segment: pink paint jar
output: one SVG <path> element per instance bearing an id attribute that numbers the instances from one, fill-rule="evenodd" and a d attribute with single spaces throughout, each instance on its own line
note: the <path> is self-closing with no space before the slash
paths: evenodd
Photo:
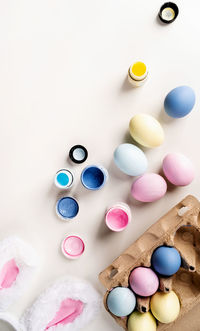
<path id="1" fill-rule="evenodd" d="M 107 210 L 105 218 L 105 222 L 108 228 L 113 231 L 115 232 L 119 232 L 124 230 L 128 225 L 131 221 L 131 211 L 128 205 L 122 202 L 119 202 L 114 205 Z"/>
<path id="2" fill-rule="evenodd" d="M 75 235 L 69 235 L 71 236 L 67 236 L 62 242 L 61 247 L 62 252 L 64 255 L 66 257 L 70 259 L 76 259 L 80 257 L 84 252 L 85 248 L 85 245 L 83 241 L 79 236 Z"/>

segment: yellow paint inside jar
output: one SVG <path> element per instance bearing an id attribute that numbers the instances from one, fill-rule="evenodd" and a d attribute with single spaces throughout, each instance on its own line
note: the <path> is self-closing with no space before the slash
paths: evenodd
<path id="1" fill-rule="evenodd" d="M 138 62 L 134 63 L 131 69 L 133 75 L 139 77 L 140 77 L 144 76 L 147 70 L 146 65 L 142 62 Z"/>

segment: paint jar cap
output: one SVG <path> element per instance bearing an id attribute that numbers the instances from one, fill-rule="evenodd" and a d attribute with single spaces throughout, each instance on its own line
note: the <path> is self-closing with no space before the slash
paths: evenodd
<path id="1" fill-rule="evenodd" d="M 70 259 L 76 259 L 78 258 L 84 253 L 85 247 L 84 241 L 78 236 L 76 235 L 69 235 L 62 241 L 61 248 L 62 252 L 64 255 L 66 257 Z"/>
<path id="2" fill-rule="evenodd" d="M 175 3 L 171 2 L 165 2 L 161 7 L 159 13 L 159 17 L 162 22 L 168 24 L 173 22 L 177 17 L 179 13 L 179 9 L 177 5 Z"/>
<path id="3" fill-rule="evenodd" d="M 71 160 L 71 161 L 75 163 L 80 164 L 86 161 L 86 160 L 88 156 L 88 152 L 86 148 L 84 146 L 80 145 L 76 145 L 72 147 L 69 152 L 69 157 Z"/>

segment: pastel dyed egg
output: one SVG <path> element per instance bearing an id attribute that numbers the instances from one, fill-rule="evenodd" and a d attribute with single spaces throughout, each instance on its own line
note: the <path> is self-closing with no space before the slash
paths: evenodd
<path id="1" fill-rule="evenodd" d="M 158 290 L 159 284 L 159 280 L 157 276 L 153 270 L 149 268 L 145 267 L 136 267 L 131 273 L 129 279 L 129 283 L 131 288 L 134 292 L 140 296 L 142 296 L 147 297 L 152 295 Z"/>
<path id="2" fill-rule="evenodd" d="M 152 255 L 151 262 L 153 269 L 161 275 L 166 276 L 170 276 L 176 273 L 179 269 L 181 265 L 181 257 L 179 253 L 176 248 L 172 247 L 164 246 L 160 246 L 162 247 L 159 247 L 154 251 Z"/>
<path id="3" fill-rule="evenodd" d="M 178 317 L 180 310 L 180 303 L 178 298 L 175 292 L 173 291 L 172 291 L 168 293 L 158 292 L 153 295 L 150 302 L 150 305 L 152 313 L 156 319 L 162 323 L 170 323 L 174 321 Z"/>
<path id="4" fill-rule="evenodd" d="M 114 161 L 117 167 L 124 173 L 131 176 L 137 176 L 142 174 L 146 171 L 148 164 L 147 159 L 145 155 L 141 149 L 136 146 L 132 144 L 125 143 L 120 145 L 116 148 L 116 149 L 114 153 Z"/>
<path id="5" fill-rule="evenodd" d="M 135 311 L 130 316 L 128 320 L 128 331 L 156 331 L 157 327 L 155 318 L 154 318 L 150 312 L 142 313 Z"/>
<path id="6" fill-rule="evenodd" d="M 130 120 L 129 127 L 130 133 L 133 139 L 139 143 L 140 145 L 151 148 L 156 147 L 162 144 L 164 140 L 164 132 L 162 127 L 158 121 L 153 117 L 147 114 L 137 114 Z"/>
<path id="7" fill-rule="evenodd" d="M 131 193 L 134 198 L 139 201 L 144 202 L 153 202 L 162 198 L 165 194 L 167 190 L 167 186 L 166 182 L 163 177 L 157 174 L 153 173 L 146 173 L 134 181 L 131 188 Z"/>
<path id="8" fill-rule="evenodd" d="M 116 287 L 108 294 L 107 301 L 107 306 L 110 312 L 116 316 L 121 317 L 127 316 L 128 315 L 132 313 L 135 308 L 136 304 L 136 298 L 134 294 L 129 288 L 121 287 Z"/>
<path id="9" fill-rule="evenodd" d="M 166 113 L 170 116 L 174 118 L 180 118 L 185 116 L 190 113 L 193 108 L 195 104 L 195 95 L 194 91 L 191 87 L 187 86 L 180 86 L 176 88 L 175 88 L 168 93 L 165 99 L 164 104 L 164 108 Z"/>
<path id="10" fill-rule="evenodd" d="M 165 157 L 163 161 L 163 171 L 167 179 L 173 184 L 177 186 L 184 186 L 188 185 L 193 181 L 195 174 L 194 168 L 192 162 L 185 156 L 181 154 L 175 153 L 170 153 L 165 156 Z"/>

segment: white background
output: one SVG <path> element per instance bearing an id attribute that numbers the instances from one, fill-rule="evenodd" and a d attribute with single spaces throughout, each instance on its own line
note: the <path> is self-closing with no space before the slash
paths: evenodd
<path id="1" fill-rule="evenodd" d="M 200 177 L 199 172 L 200 160 L 199 156 L 200 120 L 199 105 L 200 45 L 199 0 L 177 0 L 181 13 L 172 25 L 161 25 L 156 17 L 162 2 L 157 0 L 18 0 L 0 0 L 0 150 L 1 154 L 0 169 L 0 193 L 1 205 L 0 240 L 10 234 L 16 234 L 34 246 L 40 257 L 40 266 L 34 282 L 20 301 L 9 310 L 20 316 L 24 310 L 50 282 L 64 274 L 78 276 L 90 280 L 103 295 L 105 289 L 98 283 L 98 274 L 102 270 L 153 223 L 181 199 L 189 193 L 199 196 Z M 163 199 L 153 204 L 138 205 L 130 197 L 130 187 L 133 179 L 120 173 L 113 164 L 113 151 L 120 143 L 131 140 L 128 133 L 128 124 L 131 117 L 138 112 L 145 112 L 155 116 L 162 122 L 166 135 L 164 144 L 160 147 L 146 152 L 149 162 L 148 171 L 159 171 L 166 152 L 175 151 L 188 155 L 196 167 L 196 178 L 190 187 L 171 189 Z M 74 172 L 76 179 L 75 184 L 69 194 L 76 197 L 80 204 L 80 212 L 74 221 L 66 223 L 58 219 L 54 211 L 58 193 L 52 185 L 55 172 L 62 167 L 68 167 Z M 197 98 L 195 109 L 184 119 L 174 120 L 167 117 L 163 111 L 164 96 L 174 87 L 185 84 L 194 88 Z M 134 220 L 127 230 L 118 234 L 107 231 L 104 225 L 104 214 L 107 206 L 117 201 L 129 202 Z M 95 163 L 101 164 L 108 169 L 110 176 L 109 183 L 100 192 L 90 192 L 81 187 L 79 177 L 84 166 Z M 60 243 L 65 234 L 80 234 L 86 241 L 86 252 L 78 261 L 67 261 L 60 252 Z M 130 64 L 137 60 L 142 60 L 148 65 L 150 74 L 148 82 L 142 87 L 135 89 L 127 83 L 127 71 Z M 89 159 L 82 165 L 68 165 L 67 160 L 68 150 L 76 143 L 84 144 L 89 152 Z M 104 310 L 91 325 L 83 331 L 121 330 Z"/>

